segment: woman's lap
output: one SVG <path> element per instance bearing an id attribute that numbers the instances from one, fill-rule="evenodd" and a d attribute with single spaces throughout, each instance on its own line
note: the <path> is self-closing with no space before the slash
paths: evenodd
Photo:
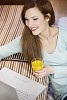
<path id="1" fill-rule="evenodd" d="M 61 86 L 61 87 L 60 91 L 56 91 L 54 90 L 52 85 L 50 81 L 49 80 L 48 92 L 48 94 L 52 96 L 55 100 L 62 100 L 64 99 L 60 99 L 66 94 L 67 94 L 67 85 Z M 65 98 L 64 100 L 66 100 Z M 59 86 L 60 86 L 60 85 L 59 84 Z M 58 88 L 59 88 L 59 87 L 58 86 Z M 67 98 L 67 97 L 66 96 L 66 98 Z"/>

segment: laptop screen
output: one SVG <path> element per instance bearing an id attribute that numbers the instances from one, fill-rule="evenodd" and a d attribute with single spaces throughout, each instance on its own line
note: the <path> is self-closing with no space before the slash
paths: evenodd
<path id="1" fill-rule="evenodd" d="M 0 95 L 0 100 L 34 100 L 35 99 L 35 95 L 34 97 L 33 95 L 26 92 L 22 90 L 14 88 L 15 87 L 12 87 L 1 81 L 0 82 L 0 90 L 1 88 Z"/>
<path id="2" fill-rule="evenodd" d="M 1 81 L 0 82 L 0 100 L 19 100 L 16 92 L 15 89 L 12 88 L 12 87 Z"/>

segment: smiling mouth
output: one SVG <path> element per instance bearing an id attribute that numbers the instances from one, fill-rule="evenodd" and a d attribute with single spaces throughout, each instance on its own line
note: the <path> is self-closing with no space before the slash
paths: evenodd
<path id="1" fill-rule="evenodd" d="M 36 29 L 35 27 L 30 30 L 33 31 L 37 30 L 38 26 Z"/>

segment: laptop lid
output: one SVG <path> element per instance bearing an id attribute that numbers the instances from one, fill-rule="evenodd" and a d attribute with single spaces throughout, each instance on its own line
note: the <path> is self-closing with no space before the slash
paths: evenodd
<path id="1" fill-rule="evenodd" d="M 30 79 L 29 78 L 19 74 L 19 73 L 16 72 L 5 67 L 1 69 L 0 72 L 0 81 L 2 81 L 13 87 L 15 87 L 24 91 L 35 96 L 36 97 L 42 92 L 45 90 L 46 86 L 43 85 Z"/>
<path id="2" fill-rule="evenodd" d="M 7 84 L 1 81 L 0 82 L 0 91 L 1 89 L 0 94 L 0 100 L 34 100 L 35 99 L 35 95 L 34 97 L 33 95 L 21 90 L 15 88 L 10 86 Z"/>
<path id="3" fill-rule="evenodd" d="M 1 81 L 0 82 L 0 100 L 19 100 L 16 92 L 15 89 L 14 89 L 10 86 Z"/>

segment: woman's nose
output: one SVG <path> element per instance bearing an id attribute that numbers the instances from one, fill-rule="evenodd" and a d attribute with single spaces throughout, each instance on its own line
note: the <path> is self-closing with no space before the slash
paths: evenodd
<path id="1" fill-rule="evenodd" d="M 29 25 L 28 23 L 29 27 L 30 29 L 33 25 L 33 21 L 29 21 Z"/>

